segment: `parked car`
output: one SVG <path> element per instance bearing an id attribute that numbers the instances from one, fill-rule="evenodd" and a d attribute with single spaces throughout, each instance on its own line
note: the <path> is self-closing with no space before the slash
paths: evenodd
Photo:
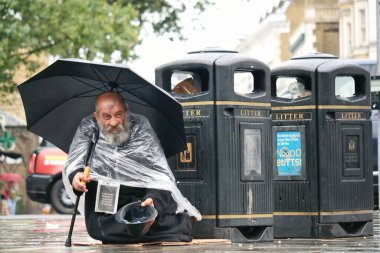
<path id="1" fill-rule="evenodd" d="M 65 189 L 62 179 L 62 170 L 67 158 L 67 154 L 53 145 L 47 142 L 44 142 L 38 149 L 34 151 L 31 157 L 29 167 L 29 172 L 26 181 L 26 188 L 27 194 L 31 200 L 43 203 L 51 204 L 55 211 L 62 214 L 70 214 L 73 210 L 73 204 Z"/>

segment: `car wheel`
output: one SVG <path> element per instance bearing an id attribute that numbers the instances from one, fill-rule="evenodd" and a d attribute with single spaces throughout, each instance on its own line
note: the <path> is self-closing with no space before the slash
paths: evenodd
<path id="1" fill-rule="evenodd" d="M 51 199 L 51 203 L 55 211 L 61 214 L 72 214 L 74 205 L 67 193 L 64 186 L 62 179 L 60 179 L 54 184 L 52 188 L 50 197 Z"/>

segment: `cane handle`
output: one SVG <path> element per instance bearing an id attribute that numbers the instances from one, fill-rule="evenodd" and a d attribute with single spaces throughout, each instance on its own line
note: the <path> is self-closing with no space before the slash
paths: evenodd
<path id="1" fill-rule="evenodd" d="M 86 166 L 84 170 L 84 175 L 87 179 L 89 177 L 90 171 L 90 167 L 88 166 Z M 81 181 L 82 186 L 83 185 L 86 185 L 86 182 L 85 181 Z"/>

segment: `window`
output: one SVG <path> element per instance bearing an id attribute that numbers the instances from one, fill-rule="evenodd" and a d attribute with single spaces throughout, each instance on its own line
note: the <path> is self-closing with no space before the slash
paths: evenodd
<path id="1" fill-rule="evenodd" d="M 302 77 L 300 76 L 298 77 L 278 77 L 276 81 L 276 96 L 281 98 L 292 99 L 297 99 L 306 98 L 311 96 L 310 82 L 310 78 L 306 77 Z"/>
<path id="2" fill-rule="evenodd" d="M 350 98 L 355 96 L 355 79 L 351 76 L 337 76 L 335 79 L 335 96 L 340 99 Z"/>
<path id="3" fill-rule="evenodd" d="M 348 22 L 347 25 L 347 35 L 346 52 L 347 58 L 350 58 L 352 55 L 352 33 L 351 31 L 352 27 L 350 22 Z"/>
<path id="4" fill-rule="evenodd" d="M 252 73 L 250 72 L 236 71 L 234 74 L 234 92 L 238 94 L 242 94 L 244 95 L 252 93 L 254 90 L 254 77 Z"/>
<path id="5" fill-rule="evenodd" d="M 193 72 L 189 71 L 176 71 L 172 73 L 170 83 L 171 81 L 171 90 L 173 93 L 180 94 L 187 94 L 185 95 L 195 94 L 206 91 L 208 91 L 208 76 L 207 71 L 198 70 Z"/>
<path id="6" fill-rule="evenodd" d="M 366 44 L 367 39 L 365 38 L 367 37 L 366 30 L 366 13 L 364 9 L 360 9 L 359 12 L 359 20 L 360 24 L 359 30 L 360 28 L 360 35 L 359 33 L 360 39 L 360 44 Z"/>

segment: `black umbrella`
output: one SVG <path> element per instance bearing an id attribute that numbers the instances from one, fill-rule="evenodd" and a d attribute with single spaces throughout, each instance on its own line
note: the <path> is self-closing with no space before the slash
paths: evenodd
<path id="1" fill-rule="evenodd" d="M 90 62 L 77 59 L 60 59 L 33 77 L 18 86 L 25 109 L 28 130 L 46 139 L 67 153 L 72 139 L 81 120 L 94 111 L 94 104 L 96 96 L 103 92 L 112 90 L 121 94 L 132 112 L 144 115 L 148 118 L 160 141 L 167 157 L 185 149 L 185 137 L 183 121 L 182 107 L 170 94 L 142 78 L 125 65 L 119 64 L 103 64 Z"/>

